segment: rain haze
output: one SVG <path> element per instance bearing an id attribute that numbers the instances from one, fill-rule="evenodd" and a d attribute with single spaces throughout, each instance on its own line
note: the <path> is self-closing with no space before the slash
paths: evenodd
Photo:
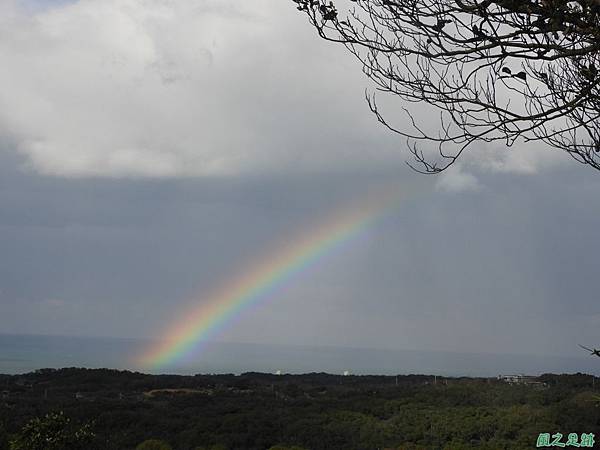
<path id="1" fill-rule="evenodd" d="M 372 88 L 357 62 L 342 48 L 320 40 L 291 1 L 49 0 L 3 0 L 0 4 L 0 254 L 0 344 L 11 356 L 0 367 L 4 372 L 21 370 L 13 361 L 41 361 L 8 345 L 20 336 L 159 340 L 191 311 L 211 299 L 207 293 L 234 282 L 273 253 L 349 208 L 360 209 L 373 192 L 396 190 L 398 201 L 385 214 L 287 279 L 253 305 L 236 313 L 208 337 L 221 346 L 194 353 L 191 370 L 236 371 L 281 368 L 294 371 L 349 370 L 376 373 L 407 373 L 424 370 L 468 374 L 531 369 L 530 360 L 559 372 L 600 372 L 578 345 L 600 346 L 600 304 L 596 296 L 600 176 L 553 149 L 516 143 L 512 148 L 487 144 L 475 145 L 458 164 L 438 176 L 421 176 L 407 167 L 406 143 L 379 125 L 364 102 L 364 91 Z M 127 361 L 85 360 L 69 363 L 128 367 Z M 356 367 L 327 366 L 335 354 Z M 383 102 L 392 116 L 401 110 L 399 102 Z M 470 362 L 459 368 L 452 354 L 460 354 Z M 235 346 L 236 367 L 225 355 Z M 46 354 L 43 364 L 61 365 Z M 430 355 L 427 364 L 413 355 Z"/>

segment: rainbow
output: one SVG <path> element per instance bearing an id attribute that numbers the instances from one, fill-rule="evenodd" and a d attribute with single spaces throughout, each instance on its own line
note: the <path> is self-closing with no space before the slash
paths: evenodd
<path id="1" fill-rule="evenodd" d="M 178 360 L 196 348 L 249 308 L 284 286 L 292 278 L 346 242 L 355 239 L 395 208 L 400 199 L 397 190 L 386 189 L 383 194 L 373 195 L 360 202 L 358 207 L 342 209 L 309 233 L 298 236 L 268 256 L 248 270 L 243 272 L 211 295 L 202 299 L 199 306 L 186 314 L 169 328 L 162 339 L 148 349 L 136 362 L 145 368 L 158 369 Z"/>

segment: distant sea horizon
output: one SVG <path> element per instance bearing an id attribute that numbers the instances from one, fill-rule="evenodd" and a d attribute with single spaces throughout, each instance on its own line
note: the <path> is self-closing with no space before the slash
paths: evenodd
<path id="1" fill-rule="evenodd" d="M 296 374 L 316 372 L 339 374 L 346 372 L 358 375 L 394 375 L 423 374 L 456 377 L 493 377 L 503 374 L 584 373 L 600 375 L 600 359 L 582 355 L 572 357 L 535 355 L 475 353 L 440 351 L 398 350 L 327 346 L 210 342 L 203 346 L 202 350 L 191 354 L 183 360 L 159 368 L 149 369 L 135 365 L 135 356 L 139 354 L 154 341 L 147 339 L 135 338 L 89 337 L 22 334 L 0 334 L 0 374 L 22 374 L 45 368 L 81 367 L 88 368 L 103 368 L 136 371 L 155 374 L 172 374 L 189 375 L 201 373 L 229 373 L 240 374 L 245 372 L 284 373 Z"/>

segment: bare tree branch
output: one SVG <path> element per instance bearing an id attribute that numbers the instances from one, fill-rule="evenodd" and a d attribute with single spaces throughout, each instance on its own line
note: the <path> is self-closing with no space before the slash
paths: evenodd
<path id="1" fill-rule="evenodd" d="M 350 0 L 351 4 L 343 17 L 333 2 L 322 0 L 293 0 L 323 39 L 342 44 L 362 63 L 364 73 L 374 82 L 377 92 L 399 97 L 409 103 L 425 103 L 441 111 L 439 129 L 433 133 L 418 123 L 410 108 L 404 108 L 409 118 L 407 128 L 394 126 L 384 117 L 373 94 L 367 94 L 367 103 L 377 120 L 390 130 L 405 137 L 414 160 L 409 166 L 422 173 L 439 173 L 454 163 L 473 143 L 503 141 L 509 146 L 518 140 L 539 141 L 566 152 L 579 162 L 600 170 L 600 60 L 600 0 Z M 422 150 L 420 142 L 434 142 L 439 155 L 431 157 Z"/>

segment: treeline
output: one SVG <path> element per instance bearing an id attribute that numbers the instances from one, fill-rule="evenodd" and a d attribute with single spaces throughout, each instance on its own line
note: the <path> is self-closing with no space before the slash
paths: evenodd
<path id="1" fill-rule="evenodd" d="M 41 446 L 40 450 L 84 449 L 115 450 L 157 450 L 312 449 L 463 449 L 514 450 L 535 448 L 539 433 L 593 433 L 600 437 L 599 395 L 594 392 L 599 380 L 589 375 L 542 375 L 537 385 L 512 385 L 493 379 L 449 378 L 420 375 L 398 376 L 341 376 L 319 373 L 300 375 L 274 375 L 258 373 L 184 376 L 164 375 L 157 376 L 125 371 L 74 369 L 46 369 L 19 376 L 0 376 L 0 450 L 37 450 L 33 438 L 54 432 L 61 438 L 52 438 L 57 447 Z"/>

